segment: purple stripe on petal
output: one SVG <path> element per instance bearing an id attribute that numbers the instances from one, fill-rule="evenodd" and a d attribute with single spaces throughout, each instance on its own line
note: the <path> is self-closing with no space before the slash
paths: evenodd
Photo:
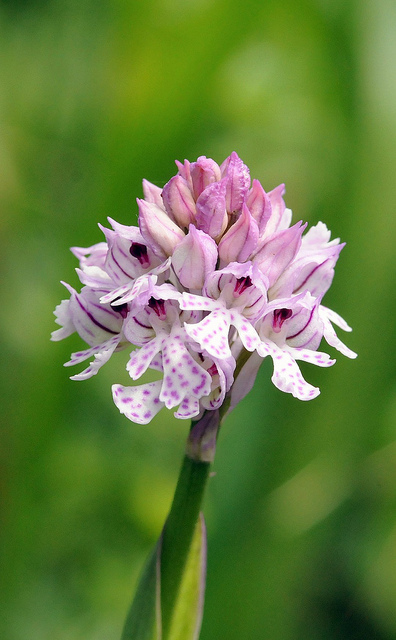
<path id="1" fill-rule="evenodd" d="M 76 295 L 76 299 L 80 307 L 93 323 L 101 329 L 105 331 L 114 335 L 116 335 L 120 332 L 114 331 L 110 329 L 96 320 L 94 316 L 87 310 L 81 302 L 80 297 Z"/>
<path id="2" fill-rule="evenodd" d="M 312 307 L 314 308 L 312 309 L 308 320 L 301 330 L 291 336 L 288 336 L 287 339 L 291 340 L 295 338 L 303 332 L 307 327 L 311 321 L 316 307 Z"/>

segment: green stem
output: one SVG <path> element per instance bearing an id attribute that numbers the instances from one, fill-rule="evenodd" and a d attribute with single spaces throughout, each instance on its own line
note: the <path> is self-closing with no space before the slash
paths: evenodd
<path id="1" fill-rule="evenodd" d="M 207 462 L 197 461 L 186 455 L 183 462 L 170 512 L 164 527 L 162 542 L 161 559 L 161 603 L 162 625 L 162 640 L 167 640 L 173 613 L 185 565 L 195 528 L 198 519 L 211 464 Z"/>
<path id="2" fill-rule="evenodd" d="M 214 458 L 216 446 L 216 439 L 220 423 L 220 417 L 218 409 L 204 412 L 200 419 L 192 423 L 186 447 L 186 452 L 180 473 L 171 509 L 163 530 L 161 553 L 161 604 L 162 626 L 162 640 L 167 640 L 184 571 L 198 519 L 211 464 Z"/>

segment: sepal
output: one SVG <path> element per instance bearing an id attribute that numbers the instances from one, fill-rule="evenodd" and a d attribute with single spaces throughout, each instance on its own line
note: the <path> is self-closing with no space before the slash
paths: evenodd
<path id="1" fill-rule="evenodd" d="M 219 246 L 220 266 L 226 265 L 232 262 L 245 262 L 250 256 L 256 248 L 259 236 L 259 229 L 257 223 L 252 216 L 247 206 L 243 204 L 242 212 L 237 221 L 233 224 L 220 241 Z"/>
<path id="2" fill-rule="evenodd" d="M 166 258 L 172 254 L 175 247 L 184 237 L 184 233 L 169 217 L 165 211 L 154 203 L 149 203 L 141 199 L 137 199 L 139 210 L 139 225 L 140 231 L 143 237 L 155 254 L 162 258 Z"/>
<path id="3" fill-rule="evenodd" d="M 214 240 L 202 231 L 196 228 L 191 224 L 189 228 L 189 233 L 185 237 L 177 246 L 174 251 L 172 258 L 172 266 L 182 285 L 191 290 L 200 289 L 203 287 L 207 275 L 214 271 L 218 256 L 217 246 Z"/>
<path id="4" fill-rule="evenodd" d="M 226 209 L 226 178 L 208 186 L 201 194 L 197 200 L 196 204 L 197 210 L 197 216 L 196 220 L 198 229 L 202 230 L 211 237 L 215 239 L 219 238 L 226 229 L 228 222 L 228 217 Z"/>
<path id="5" fill-rule="evenodd" d="M 195 202 L 193 198 L 189 187 L 185 179 L 179 175 L 175 175 L 164 187 L 162 193 L 162 197 L 165 208 L 172 219 L 182 228 L 188 228 L 189 224 L 194 221 L 196 211 L 195 206 Z"/>

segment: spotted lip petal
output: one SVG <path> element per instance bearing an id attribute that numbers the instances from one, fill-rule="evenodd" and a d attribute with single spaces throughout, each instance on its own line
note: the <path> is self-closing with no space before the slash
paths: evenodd
<path id="1" fill-rule="evenodd" d="M 198 323 L 194 324 L 185 324 L 185 329 L 190 338 L 199 344 L 202 350 L 206 350 L 208 354 L 216 358 L 223 359 L 231 357 L 230 347 L 228 341 L 228 337 L 231 323 L 230 312 L 219 302 L 216 307 L 208 316 Z"/>
<path id="2" fill-rule="evenodd" d="M 120 412 L 133 422 L 140 424 L 148 424 L 157 413 L 163 408 L 164 404 L 160 401 L 158 396 L 161 385 L 161 381 L 157 381 L 142 385 L 131 387 L 127 387 L 117 384 L 112 386 L 113 399 Z"/>
<path id="3" fill-rule="evenodd" d="M 160 398 L 169 409 L 177 406 L 187 397 L 193 397 L 198 399 L 209 394 L 211 389 L 211 376 L 199 365 L 186 348 L 184 335 L 182 330 L 177 330 L 172 332 L 170 337 L 163 346 L 163 359 L 164 375 L 163 384 L 161 390 Z"/>
<path id="4" fill-rule="evenodd" d="M 261 347 L 257 350 L 262 357 L 271 356 L 273 361 L 274 371 L 271 380 L 276 387 L 282 391 L 290 393 L 295 397 L 304 401 L 314 399 L 320 392 L 319 388 L 314 387 L 305 381 L 297 364 L 295 359 L 290 351 L 286 351 L 270 341 L 261 342 Z"/>
<path id="5" fill-rule="evenodd" d="M 199 322 L 195 324 L 191 324 L 185 323 L 185 329 L 189 337 L 200 345 L 201 349 L 206 351 L 212 358 L 225 359 L 232 357 L 229 340 L 230 327 L 235 327 L 242 343 L 248 351 L 252 351 L 256 349 L 260 343 L 260 339 L 257 332 L 251 324 L 242 314 L 238 309 L 228 309 L 220 298 L 218 301 L 212 301 L 212 310 L 209 315 Z M 183 296 L 179 304 L 185 308 L 194 308 L 201 304 L 197 296 Z"/>

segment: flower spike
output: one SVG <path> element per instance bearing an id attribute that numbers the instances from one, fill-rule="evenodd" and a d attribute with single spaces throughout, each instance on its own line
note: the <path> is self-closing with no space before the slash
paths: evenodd
<path id="1" fill-rule="evenodd" d="M 320 390 L 303 380 L 298 363 L 304 361 L 323 367 L 330 367 L 336 361 L 318 348 L 323 340 L 349 358 L 357 357 L 338 337 L 333 324 L 348 332 L 350 328 L 340 316 L 321 303 L 332 282 L 336 263 L 344 245 L 337 239 L 332 240 L 325 224 L 320 222 L 305 233 L 306 225 L 299 222 L 291 226 L 291 213 L 284 201 L 284 184 L 266 192 L 258 180 L 251 181 L 249 169 L 234 151 L 221 165 L 203 155 L 194 162 L 176 162 L 178 172 L 162 188 L 143 180 L 143 199 L 138 199 L 139 217 L 138 226 L 128 226 L 109 219 L 111 228 L 101 227 L 106 240 L 87 248 L 75 247 L 71 249 L 79 262 L 77 273 L 83 286 L 79 292 L 66 283 L 71 298 L 62 301 L 55 309 L 56 322 L 61 327 L 52 333 L 52 340 L 57 341 L 77 332 L 89 348 L 73 353 L 67 367 L 91 360 L 86 370 L 71 377 L 75 380 L 83 380 L 96 374 L 116 350 L 131 349 L 127 370 L 132 380 L 137 381 L 149 370 L 156 372 L 157 381 L 130 386 L 113 385 L 113 399 L 120 412 L 136 423 L 146 424 L 164 407 L 172 410 L 177 419 L 211 420 L 209 414 L 218 419 L 233 408 L 251 389 L 262 360 L 269 356 L 273 362 L 272 382 L 279 389 L 305 402 L 317 396 Z"/>

